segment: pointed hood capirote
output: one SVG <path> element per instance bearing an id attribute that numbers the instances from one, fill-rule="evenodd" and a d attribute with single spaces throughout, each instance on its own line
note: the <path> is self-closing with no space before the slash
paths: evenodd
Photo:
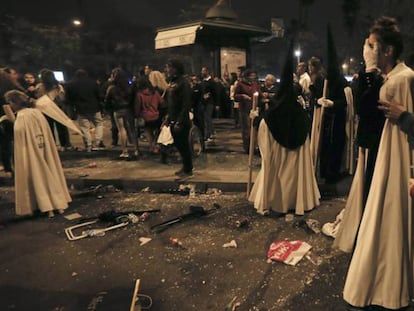
<path id="1" fill-rule="evenodd" d="M 343 90 L 346 85 L 346 81 L 340 69 L 340 64 L 338 60 L 337 52 L 330 24 L 328 24 L 327 29 L 327 58 L 328 62 L 327 67 L 327 76 L 329 93 L 328 98 L 333 98 L 337 97 L 343 94 L 338 94 L 338 92 L 343 93 Z"/>
<path id="2" fill-rule="evenodd" d="M 293 81 L 293 41 L 292 39 L 288 52 L 281 79 L 280 87 L 277 95 L 271 102 L 270 106 L 265 115 L 264 119 L 273 137 L 278 143 L 284 147 L 292 150 L 297 148 L 304 144 L 308 136 L 311 124 L 311 121 L 307 113 L 297 101 L 297 95 L 294 90 Z"/>

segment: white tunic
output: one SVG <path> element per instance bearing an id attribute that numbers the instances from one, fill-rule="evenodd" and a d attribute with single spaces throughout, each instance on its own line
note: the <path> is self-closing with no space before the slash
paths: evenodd
<path id="1" fill-rule="evenodd" d="M 357 237 L 355 250 L 350 265 L 346 280 L 344 291 L 344 299 L 351 305 L 361 307 L 372 305 L 377 305 L 391 309 L 397 309 L 407 306 L 412 296 L 413 266 L 412 253 L 413 249 L 412 228 L 413 219 L 412 202 L 409 192 L 410 162 L 410 151 L 406 135 L 400 130 L 398 126 L 386 120 L 382 134 L 372 182 Z M 413 112 L 412 87 L 414 80 L 414 72 L 404 64 L 400 63 L 389 73 L 380 91 L 380 99 L 388 99 L 392 97 L 406 108 L 409 112 Z"/>
<path id="2" fill-rule="evenodd" d="M 31 108 L 26 108 L 18 111 L 16 120 L 14 124 L 14 149 L 15 171 L 15 193 L 16 215 L 28 215 L 32 214 L 34 210 L 38 209 L 43 212 L 51 211 L 57 209 L 66 209 L 71 199 L 67 187 L 62 167 L 51 131 L 48 123 L 43 115 L 39 110 Z"/>
<path id="3" fill-rule="evenodd" d="M 258 134 L 258 143 L 262 157 L 261 169 L 257 177 L 248 201 L 254 202 L 254 206 L 260 214 L 265 210 L 273 210 L 280 213 L 285 213 L 292 211 L 299 215 L 303 215 L 305 211 L 309 211 L 320 204 L 320 194 L 316 180 L 311 158 L 309 137 L 303 145 L 294 150 L 287 149 L 279 144 L 273 137 L 265 121 L 262 120 L 259 127 Z"/>

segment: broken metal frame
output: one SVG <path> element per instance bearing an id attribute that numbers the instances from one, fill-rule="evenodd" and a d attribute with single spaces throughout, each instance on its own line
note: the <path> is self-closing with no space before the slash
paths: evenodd
<path id="1" fill-rule="evenodd" d="M 95 220 L 79 224 L 66 228 L 65 231 L 66 235 L 70 241 L 72 241 L 82 239 L 88 237 L 97 236 L 105 234 L 105 232 L 119 228 L 127 226 L 130 222 L 129 221 L 123 222 L 120 223 L 112 226 L 101 228 L 91 229 L 83 231 L 79 235 L 75 235 L 74 230 L 77 229 L 96 223 L 100 220 L 98 219 Z"/>

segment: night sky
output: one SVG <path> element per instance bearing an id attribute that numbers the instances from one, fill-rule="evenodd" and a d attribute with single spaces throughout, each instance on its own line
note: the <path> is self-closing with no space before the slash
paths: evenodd
<path id="1" fill-rule="evenodd" d="M 89 27 L 99 30 L 100 25 L 120 20 L 128 24 L 144 26 L 155 29 L 184 23 L 179 17 L 181 9 L 187 10 L 195 3 L 209 8 L 215 4 L 217 0 L 35 0 L 3 0 L 0 9 L 4 9 L 13 15 L 20 16 L 39 24 L 66 25 L 70 27 L 72 19 L 82 14 L 87 19 Z M 324 46 L 326 35 L 326 26 L 330 22 L 337 46 L 339 51 L 347 46 L 354 46 L 356 54 L 361 54 L 363 38 L 367 35 L 366 26 L 355 30 L 354 42 L 350 43 L 345 31 L 343 14 L 341 7 L 343 0 L 315 0 L 314 4 L 310 6 L 308 13 L 308 28 Z M 299 9 L 298 0 L 231 0 L 231 5 L 239 17 L 237 22 L 259 26 L 270 30 L 270 18 L 283 18 L 286 25 L 290 25 L 291 20 L 298 17 Z M 383 8 L 385 4 L 390 4 L 391 0 L 361 0 L 360 18 L 369 14 L 376 17 L 384 14 Z M 399 0 L 399 6 L 394 6 L 396 10 L 400 7 L 403 12 L 412 7 L 412 0 Z M 205 11 L 192 20 L 204 18 Z M 405 10 L 401 3 L 406 3 Z M 80 13 L 80 3 L 82 8 Z"/>
<path id="2" fill-rule="evenodd" d="M 215 4 L 215 0 L 113 0 L 65 0 L 38 0 L 34 1 L 22 0 L 3 0 L 6 10 L 17 16 L 22 16 L 32 21 L 43 24 L 61 24 L 70 23 L 72 18 L 80 15 L 78 2 L 82 2 L 83 12 L 91 24 L 109 23 L 113 18 L 119 18 L 134 24 L 144 25 L 152 27 L 162 27 L 180 23 L 179 14 L 181 9 L 188 9 L 191 3 L 197 3 L 210 7 Z M 285 19 L 285 23 L 289 23 L 292 18 L 296 18 L 298 14 L 298 0 L 292 0 L 288 1 L 284 0 L 231 0 L 233 8 L 239 16 L 239 22 L 270 28 L 271 17 L 281 17 Z M 322 0 L 316 0 L 309 12 L 309 25 L 312 30 L 323 31 L 329 19 L 335 28 L 340 28 L 342 22 L 340 5 L 342 1 Z M 330 16 L 320 13 L 324 11 L 330 12 Z"/>

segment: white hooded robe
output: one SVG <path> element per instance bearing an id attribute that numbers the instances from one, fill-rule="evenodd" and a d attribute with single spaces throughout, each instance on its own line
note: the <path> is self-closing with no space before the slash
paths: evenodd
<path id="1" fill-rule="evenodd" d="M 42 212 L 66 209 L 71 199 L 67 186 L 60 160 L 50 128 L 43 114 L 39 110 L 32 108 L 25 108 L 18 111 L 14 127 L 14 150 L 15 172 L 15 193 L 16 215 L 28 215 L 32 214 L 34 210 L 38 209 Z"/>
<path id="2" fill-rule="evenodd" d="M 407 139 L 407 135 L 400 130 L 398 126 L 387 119 L 384 125 L 372 181 L 357 237 L 356 244 L 346 279 L 344 291 L 344 299 L 353 306 L 362 307 L 372 305 L 377 305 L 391 309 L 398 309 L 407 306 L 413 297 L 413 223 L 412 200 L 409 193 L 410 161 L 411 152 Z M 414 72 L 403 63 L 399 63 L 388 75 L 380 91 L 380 99 L 390 100 L 391 96 L 409 112 L 413 113 Z"/>

